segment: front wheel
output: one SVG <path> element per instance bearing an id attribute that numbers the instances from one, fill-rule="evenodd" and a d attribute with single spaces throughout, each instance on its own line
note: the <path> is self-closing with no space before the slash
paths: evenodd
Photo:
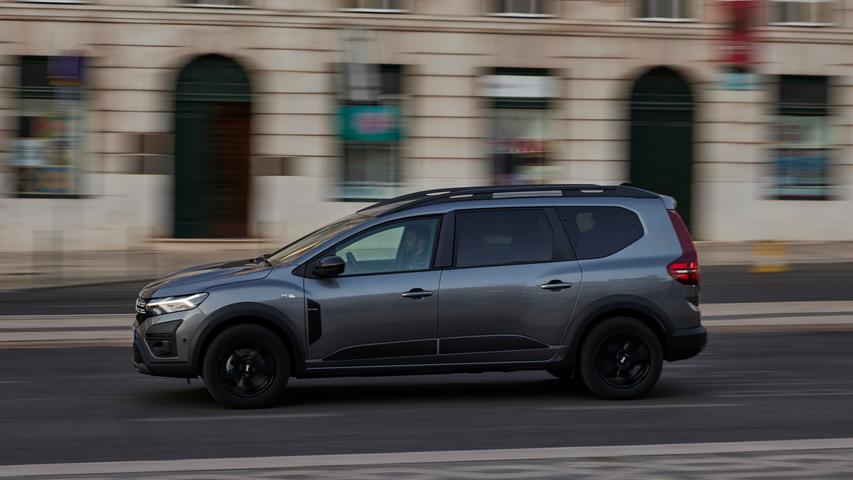
<path id="1" fill-rule="evenodd" d="M 580 359 L 580 372 L 586 387 L 600 397 L 608 399 L 632 399 L 644 395 L 656 384 L 662 369 L 663 354 L 660 342 L 650 328 L 638 320 L 628 317 L 615 317 L 603 321 L 594 327 L 585 340 L 582 346 Z"/>
<path id="2" fill-rule="evenodd" d="M 243 324 L 227 328 L 215 337 L 206 352 L 203 362 L 203 378 L 208 391 L 219 403 L 228 408 L 262 408 L 268 406 L 282 397 L 290 372 L 290 363 L 287 349 L 283 342 L 271 331 L 261 326 L 250 324 Z"/>

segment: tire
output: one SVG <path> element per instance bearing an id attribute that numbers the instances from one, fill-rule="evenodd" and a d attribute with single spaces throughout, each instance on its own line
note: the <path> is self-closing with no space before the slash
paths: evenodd
<path id="1" fill-rule="evenodd" d="M 282 397 L 290 375 L 290 362 L 287 348 L 278 336 L 266 328 L 252 324 L 242 324 L 228 328 L 217 335 L 209 346 L 204 356 L 202 373 L 207 390 L 219 403 L 228 408 L 247 409 L 267 407 Z"/>
<path id="2" fill-rule="evenodd" d="M 614 317 L 603 321 L 594 327 L 584 341 L 579 358 L 580 372 L 584 383 L 591 392 L 604 399 L 621 400 L 638 398 L 649 392 L 658 381 L 662 368 L 663 354 L 660 342 L 652 330 L 640 321 L 629 317 Z"/>

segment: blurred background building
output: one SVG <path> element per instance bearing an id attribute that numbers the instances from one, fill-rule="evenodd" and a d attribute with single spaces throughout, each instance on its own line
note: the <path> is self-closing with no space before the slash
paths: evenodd
<path id="1" fill-rule="evenodd" d="M 853 0 L 354 0 L 31 0 L 0 3 L 0 251 L 124 249 L 157 239 L 291 239 L 370 202 L 417 189 L 474 184 L 540 182 L 605 183 L 629 182 L 674 196 L 698 240 L 853 240 L 853 167 L 850 160 L 853 107 Z"/>

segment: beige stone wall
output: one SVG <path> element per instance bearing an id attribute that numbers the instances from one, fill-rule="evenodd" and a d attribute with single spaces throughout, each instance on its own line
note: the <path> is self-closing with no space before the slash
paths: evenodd
<path id="1" fill-rule="evenodd" d="M 767 201 L 762 193 L 772 139 L 773 87 L 744 92 L 716 90 L 715 79 L 720 15 L 717 0 L 702 2 L 695 22 L 632 22 L 630 4 L 620 0 L 562 0 L 554 18 L 505 18 L 485 15 L 485 0 L 413 0 L 409 14 L 376 14 L 339 11 L 337 0 L 255 0 L 249 9 L 182 7 L 172 0 L 98 0 L 82 5 L 0 2 L 0 165 L 6 164 L 14 135 L 17 56 L 83 52 L 91 58 L 88 199 L 47 201 L 0 197 L 1 250 L 25 248 L 33 231 L 49 229 L 56 202 L 71 212 L 68 229 L 83 247 L 122 248 L 130 230 L 152 236 L 167 235 L 171 226 L 169 155 L 139 158 L 139 135 L 167 145 L 172 131 L 173 91 L 178 70 L 196 56 L 214 52 L 233 57 L 249 71 L 254 95 L 252 151 L 254 158 L 252 232 L 287 239 L 360 206 L 331 201 L 340 162 L 334 128 L 335 89 L 332 64 L 341 61 L 339 26 L 362 24 L 375 29 L 377 62 L 406 64 L 409 95 L 403 178 L 409 190 L 445 185 L 483 183 L 490 177 L 491 161 L 486 157 L 490 115 L 479 90 L 478 77 L 492 67 L 546 67 L 559 76 L 561 97 L 553 103 L 551 132 L 559 174 L 553 181 L 613 183 L 628 180 L 628 99 L 633 81 L 644 71 L 657 65 L 673 65 L 693 83 L 696 105 L 694 201 L 697 237 L 712 240 L 785 239 L 853 239 L 853 224 L 847 218 L 853 209 L 851 131 L 853 124 L 853 0 L 839 3 L 838 26 L 822 28 L 762 27 L 761 73 L 834 75 L 833 91 L 838 200 L 825 202 Z M 107 224 L 116 235 L 92 234 Z M 9 182 L 3 182 L 0 193 L 9 193 Z"/>

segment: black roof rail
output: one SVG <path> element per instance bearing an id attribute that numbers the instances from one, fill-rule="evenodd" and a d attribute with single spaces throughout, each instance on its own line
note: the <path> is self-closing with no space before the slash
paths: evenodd
<path id="1" fill-rule="evenodd" d="M 567 184 L 537 184 L 533 185 L 516 185 L 455 187 L 443 189 L 434 189 L 416 192 L 385 200 L 359 210 L 359 212 L 367 213 L 371 210 L 378 209 L 377 216 L 382 216 L 396 212 L 430 204 L 462 200 L 546 196 L 577 197 L 620 197 L 643 198 L 659 198 L 659 195 L 637 187 L 626 185 Z M 380 207 L 391 207 L 384 209 Z"/>

